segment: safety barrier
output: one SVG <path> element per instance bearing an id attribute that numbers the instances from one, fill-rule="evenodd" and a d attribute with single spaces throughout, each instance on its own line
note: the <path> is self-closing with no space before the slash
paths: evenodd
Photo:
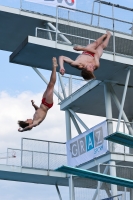
<path id="1" fill-rule="evenodd" d="M 21 167 L 38 169 L 53 170 L 57 167 L 61 166 L 63 164 L 67 164 L 66 152 L 65 147 L 65 143 L 54 142 L 39 140 L 24 138 L 22 138 L 21 145 L 21 149 L 16 149 L 8 148 L 7 153 L 8 156 L 11 152 L 15 152 L 15 158 L 10 158 L 7 156 L 7 165 L 21 166 Z"/>

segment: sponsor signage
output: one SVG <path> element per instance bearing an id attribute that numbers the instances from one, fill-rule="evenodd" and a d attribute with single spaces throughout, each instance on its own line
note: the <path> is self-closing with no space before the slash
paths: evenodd
<path id="1" fill-rule="evenodd" d="M 58 6 L 62 6 L 70 8 L 76 8 L 76 0 L 24 0 L 27 1 L 31 2 L 45 5 L 50 6 L 54 6 L 54 7 Z"/>
<path id="2" fill-rule="evenodd" d="M 94 158 L 106 153 L 108 150 L 108 144 L 107 140 L 104 140 L 104 137 L 107 136 L 107 122 L 105 121 L 101 123 L 92 128 L 76 137 L 66 143 L 67 149 L 67 155 L 68 165 L 71 166 L 77 166 L 86 162 Z"/>

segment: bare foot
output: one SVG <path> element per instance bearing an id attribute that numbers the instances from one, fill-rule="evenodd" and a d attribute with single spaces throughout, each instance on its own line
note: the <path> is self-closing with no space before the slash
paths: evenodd
<path id="1" fill-rule="evenodd" d="M 60 74 L 63 75 L 65 74 L 65 69 L 64 68 L 60 68 Z"/>
<path id="2" fill-rule="evenodd" d="M 57 61 L 56 57 L 53 57 L 52 59 L 53 65 L 53 67 L 58 67 Z"/>
<path id="3" fill-rule="evenodd" d="M 79 45 L 75 46 L 72 48 L 77 51 L 81 51 L 81 46 Z"/>

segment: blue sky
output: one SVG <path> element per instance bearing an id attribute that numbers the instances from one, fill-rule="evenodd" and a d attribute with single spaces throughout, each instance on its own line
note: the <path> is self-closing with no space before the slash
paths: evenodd
<path id="1" fill-rule="evenodd" d="M 66 141 L 65 130 L 64 113 L 60 111 L 59 106 L 57 108 L 57 105 L 51 110 L 46 122 L 37 129 L 32 132 L 22 134 L 17 132 L 17 121 L 18 117 L 28 117 L 29 113 L 33 113 L 30 103 L 31 98 L 34 98 L 38 105 L 40 102 L 42 93 L 46 87 L 45 83 L 41 80 L 31 67 L 28 67 L 9 63 L 9 57 L 12 52 L 0 51 L 1 70 L 0 75 L 0 103 L 1 115 L 0 117 L 1 131 L 0 135 L 1 139 L 1 143 L 0 148 L 1 152 L 5 152 L 7 147 L 20 148 L 20 143 L 21 137 L 26 137 L 42 139 L 49 140 L 53 140 L 65 142 Z M 50 200 L 54 200 L 58 199 L 55 187 L 51 186 L 46 186 L 33 184 L 21 183 L 0 180 L 1 195 L 1 199 L 6 200 L 12 200 L 16 199 L 21 200 L 33 200 L 38 199 L 40 200 L 45 199 Z M 92 8 L 92 0 L 77 0 L 77 8 L 90 12 L 91 12 Z M 128 7 L 133 8 L 133 0 L 111 0 L 110 2 Z M 8 6 L 17 7 L 19 6 L 19 0 L 0 0 L 0 5 L 4 5 Z M 127 20 L 132 21 L 133 17 L 133 13 L 124 16 L 117 10 L 116 14 L 119 18 Z M 50 72 L 45 70 L 39 70 L 49 81 Z M 57 120 L 53 124 L 53 130 L 48 129 L 51 125 L 51 118 L 54 118 L 57 117 Z M 44 10 L 49 14 L 53 13 L 54 8 L 48 7 Z M 68 190 L 63 190 L 62 194 L 66 195 L 63 200 L 68 200 Z M 91 125 L 94 125 L 94 120 L 95 118 L 91 116 L 89 119 L 91 122 Z M 56 104 L 58 104 L 58 98 L 55 99 Z M 97 123 L 102 119 L 96 119 Z M 49 130 L 54 132 L 50 135 Z M 84 118 L 87 123 L 88 119 Z M 101 14 L 107 14 L 107 9 L 105 13 Z M 59 113 L 60 117 L 55 113 Z M 74 130 L 72 134 L 76 134 Z M 8 126 L 6 125 L 8 121 Z M 58 86 L 58 82 L 56 86 Z"/>

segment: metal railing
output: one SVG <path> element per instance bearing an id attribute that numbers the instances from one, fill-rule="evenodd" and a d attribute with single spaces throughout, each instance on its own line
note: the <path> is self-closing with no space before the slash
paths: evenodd
<path id="1" fill-rule="evenodd" d="M 68 45 L 72 45 L 76 44 L 85 46 L 91 43 L 96 40 L 96 39 L 102 35 L 102 33 L 95 32 L 90 30 L 81 29 L 80 26 L 78 28 L 78 24 L 95 26 L 96 27 L 107 28 L 108 30 L 108 26 L 103 26 L 103 23 L 98 25 L 94 25 L 92 18 L 90 22 L 81 22 L 74 20 L 77 17 L 70 19 L 70 14 L 68 19 L 66 16 L 66 14 L 64 19 L 58 14 L 60 8 L 64 10 L 65 9 L 70 13 L 71 11 L 75 13 L 76 12 L 90 15 L 91 16 L 99 17 L 99 15 L 94 13 L 87 12 L 78 10 L 70 9 L 61 6 L 57 6 L 57 13 L 55 26 L 52 24 L 48 23 L 49 29 L 36 27 L 35 34 L 36 37 L 41 37 L 47 39 L 49 39 L 55 41 L 55 45 L 58 43 L 62 43 Z M 106 52 L 110 53 L 114 55 L 114 61 L 115 59 L 115 55 L 123 55 L 127 56 L 132 57 L 133 55 L 132 49 L 133 41 L 132 39 L 123 38 L 116 36 L 115 32 L 119 32 L 123 33 L 123 31 L 117 30 L 115 24 L 118 22 L 123 24 L 119 26 L 121 27 L 125 27 L 125 23 L 132 26 L 133 24 L 132 22 L 128 22 L 123 20 L 121 20 L 114 18 L 101 15 L 100 14 L 100 18 L 106 19 L 111 21 L 112 26 L 110 28 L 109 26 L 109 30 L 113 32 L 113 36 L 110 40 L 108 47 L 106 48 Z M 123 48 L 124 45 L 128 46 L 128 48 Z M 64 25 L 62 20 L 65 20 L 65 24 Z M 53 26 L 55 30 L 50 30 L 50 28 L 53 29 Z M 73 24 L 70 23 L 76 23 L 74 27 Z M 52 35 L 49 38 L 48 34 Z M 87 35 L 93 35 L 90 37 Z M 108 25 L 107 21 L 105 24 Z M 91 37 L 94 37 L 93 40 Z M 130 35 L 132 34 L 127 33 Z"/>
<path id="2" fill-rule="evenodd" d="M 94 5 L 91 12 L 82 11 L 78 9 L 67 8 L 62 6 L 59 6 L 56 8 L 51 7 L 46 9 L 45 6 L 40 5 L 42 4 L 37 4 L 23 0 L 19 0 L 19 9 L 21 10 L 25 10 L 25 12 L 34 12 L 41 15 L 48 14 L 57 19 L 55 24 L 56 31 L 53 31 L 48 29 L 44 29 L 45 32 L 49 33 L 54 34 L 54 39 L 56 42 L 61 42 L 69 45 L 74 44 L 87 45 L 91 39 L 95 40 L 102 35 L 100 33 L 89 30 L 85 30 L 86 27 L 82 28 L 82 26 L 80 29 L 80 25 L 84 26 L 82 25 L 92 26 L 96 28 L 99 27 L 104 30 L 107 29 L 113 32 L 113 36 L 110 43 L 109 42 L 110 48 L 108 45 L 107 51 L 108 51 L 113 54 L 114 54 L 114 61 L 115 59 L 115 55 L 118 54 L 123 54 L 127 56 L 133 56 L 132 47 L 133 43 L 132 39 L 120 38 L 119 37 L 115 35 L 115 32 L 123 33 L 128 35 L 133 36 L 133 21 L 131 21 L 119 19 L 115 16 L 115 8 L 118 6 L 114 4 L 110 4 L 108 2 L 98 1 L 94 1 L 94 3 L 99 3 L 98 13 L 94 13 Z M 101 5 L 104 3 L 109 4 L 107 5 L 105 6 L 111 7 L 112 5 L 112 16 L 103 15 L 101 13 Z M 121 6 L 119 6 L 119 9 L 125 10 L 130 12 L 133 13 L 132 9 Z M 66 42 L 65 43 L 61 37 L 62 36 L 63 36 L 70 41 L 70 43 Z M 8 5 L 2 1 L 0 0 L 0 4 L 4 5 L 2 4 Z M 10 2 L 9 0 L 3 1 L 5 2 Z M 127 44 L 128 48 L 122 48 L 126 46 Z M 75 23 L 75 25 L 74 26 L 70 23 Z"/>
<path id="3" fill-rule="evenodd" d="M 133 153 L 133 149 L 126 146 L 122 145 L 112 142 L 112 145 L 114 145 L 114 150 L 115 148 L 114 152 L 116 153 L 120 153 L 132 155 Z M 121 133 L 129 135 L 130 133 L 130 128 L 131 130 L 133 126 L 133 122 L 126 122 L 123 120 L 121 120 L 120 123 L 120 127 L 119 132 L 123 132 Z M 118 120 L 116 119 L 107 119 L 106 122 L 107 120 L 107 124 L 112 123 L 113 133 L 117 132 L 116 131 L 117 126 L 118 122 Z"/>
<path id="4" fill-rule="evenodd" d="M 65 15 L 65 16 L 69 16 L 69 18 L 65 17 L 64 20 L 66 21 L 65 25 L 67 30 L 66 29 L 67 33 L 71 26 L 70 24 L 71 22 L 75 22 L 79 24 L 91 25 L 92 26 L 104 28 L 108 29 L 113 32 L 113 39 L 110 44 L 112 50 L 110 50 L 115 56 L 116 52 L 118 54 L 125 54 L 126 52 L 122 51 L 118 46 L 119 38 L 115 36 L 115 32 L 118 32 L 129 34 L 129 30 L 128 31 L 127 33 L 125 31 L 125 27 L 126 25 L 131 26 L 133 26 L 133 22 L 130 22 L 118 19 L 113 17 L 109 17 L 102 15 L 97 14 L 83 11 L 75 9 L 70 8 L 69 10 L 67 8 L 60 6 L 57 7 L 56 25 L 56 30 L 58 30 L 61 25 L 60 26 L 59 21 L 61 22 L 62 19 L 60 15 L 59 17 L 59 9 L 64 9 L 68 11 L 66 12 L 69 12 L 69 15 Z M 70 38 L 71 43 L 74 43 L 83 45 L 87 45 L 87 43 L 83 41 L 83 39 L 87 41 L 88 38 L 77 35 L 69 34 L 69 35 L 65 33 L 60 31 L 62 33 L 58 33 L 58 31 L 56 31 L 56 42 L 58 42 L 59 35 L 62 34 L 67 35 L 68 40 Z M 76 12 L 80 14 L 79 16 L 83 14 L 85 14 L 91 16 L 91 19 L 89 23 L 88 20 L 85 24 L 85 22 L 79 22 L 79 17 L 73 19 L 73 16 L 70 20 L 70 12 L 74 12 L 74 17 Z M 98 19 L 98 24 L 93 23 L 93 17 L 97 17 Z M 106 22 L 100 24 L 99 19 L 99 15 L 100 17 L 100 18 L 106 20 Z M 123 28 L 122 30 L 118 30 L 118 27 Z M 78 31 L 78 26 L 77 28 L 77 32 L 80 32 L 82 30 Z M 107 26 L 111 24 L 113 25 L 109 27 Z M 76 40 L 75 41 L 72 37 L 76 38 Z M 80 41 L 77 40 L 77 38 L 80 38 Z M 129 55 L 129 52 L 126 54 Z M 83 32 L 85 32 L 85 30 L 82 31 Z M 132 54 L 131 52 L 131 56 L 133 56 Z M 81 33 L 84 34 L 86 33 Z M 95 39 L 97 38 L 92 38 Z M 119 26 L 118 24 L 119 22 Z M 104 25 L 105 23 L 105 27 Z M 129 27 L 127 28 L 129 29 Z M 91 32 L 93 32 L 92 30 Z M 128 42 L 127 40 L 126 42 Z M 116 43 L 117 41 L 117 45 Z M 124 42 L 124 39 L 123 40 Z M 130 44 L 129 45 L 130 47 Z"/>
<path id="5" fill-rule="evenodd" d="M 66 144 L 64 143 L 48 141 L 31 139 L 27 138 L 22 138 L 21 149 L 16 149 L 8 148 L 7 151 L 7 155 L 9 155 L 13 152 L 15 152 L 15 157 L 9 159 L 9 156 L 7 156 L 7 165 L 11 165 L 18 166 L 26 168 L 37 169 L 44 169 L 48 171 L 53 170 L 56 168 L 57 168 L 62 165 L 66 165 L 67 164 L 66 151 Z"/>
<path id="6" fill-rule="evenodd" d="M 63 87 L 64 90 L 66 95 L 66 98 L 78 90 L 86 84 L 89 82 L 87 81 L 86 81 L 80 78 L 76 78 L 71 75 L 69 76 L 61 76 Z M 62 98 L 63 96 L 63 91 L 59 80 L 58 83 L 58 91 L 61 95 L 62 93 Z"/>
<path id="7" fill-rule="evenodd" d="M 119 12 L 118 11 L 115 13 L 115 9 L 118 8 L 116 9 L 121 9 L 120 12 L 122 18 L 122 11 L 127 11 L 132 13 L 133 11 L 133 9 L 118 5 L 109 2 L 101 1 L 97 0 L 93 2 L 92 9 L 92 11 L 90 12 L 83 11 L 78 9 L 67 8 L 62 6 L 58 6 L 57 9 L 53 7 L 48 7 L 45 5 L 37 3 L 21 0 L 17 1 L 14 3 L 9 0 L 4 0 L 6 1 L 0 0 L 0 5 L 3 5 L 15 8 L 16 7 L 20 9 L 20 10 L 24 10 L 27 12 L 33 12 L 42 15 L 46 14 L 56 17 L 56 20 L 61 19 L 65 19 L 68 23 L 72 21 L 79 23 L 84 24 L 90 25 L 98 27 L 108 28 L 109 23 L 106 23 L 106 26 L 103 26 L 103 19 L 110 20 L 112 28 L 110 29 L 113 31 L 118 31 L 127 33 L 128 35 L 129 33 L 129 27 L 128 30 L 126 32 L 123 29 L 125 25 L 121 27 L 122 26 L 119 26 L 120 30 L 116 29 L 118 28 L 118 24 L 117 22 L 126 24 L 130 25 L 131 34 L 132 36 L 133 30 L 133 21 L 128 21 L 119 19 L 115 17 L 115 14 Z M 110 17 L 100 14 L 102 13 L 106 13 L 107 16 L 107 14 L 104 8 L 104 12 L 102 12 L 102 5 L 107 6 L 107 8 L 108 10 L 110 6 L 112 8 L 111 13 L 112 17 Z M 98 9 L 98 13 L 95 13 L 94 11 L 95 7 L 95 3 L 98 3 L 99 5 Z M 63 16 L 60 16 L 59 9 L 62 9 L 62 13 L 60 14 Z M 129 18 L 128 16 L 127 18 L 132 20 L 132 14 Z M 83 14 L 88 16 L 90 17 L 82 17 Z M 116 25 L 115 23 L 116 21 Z"/>

